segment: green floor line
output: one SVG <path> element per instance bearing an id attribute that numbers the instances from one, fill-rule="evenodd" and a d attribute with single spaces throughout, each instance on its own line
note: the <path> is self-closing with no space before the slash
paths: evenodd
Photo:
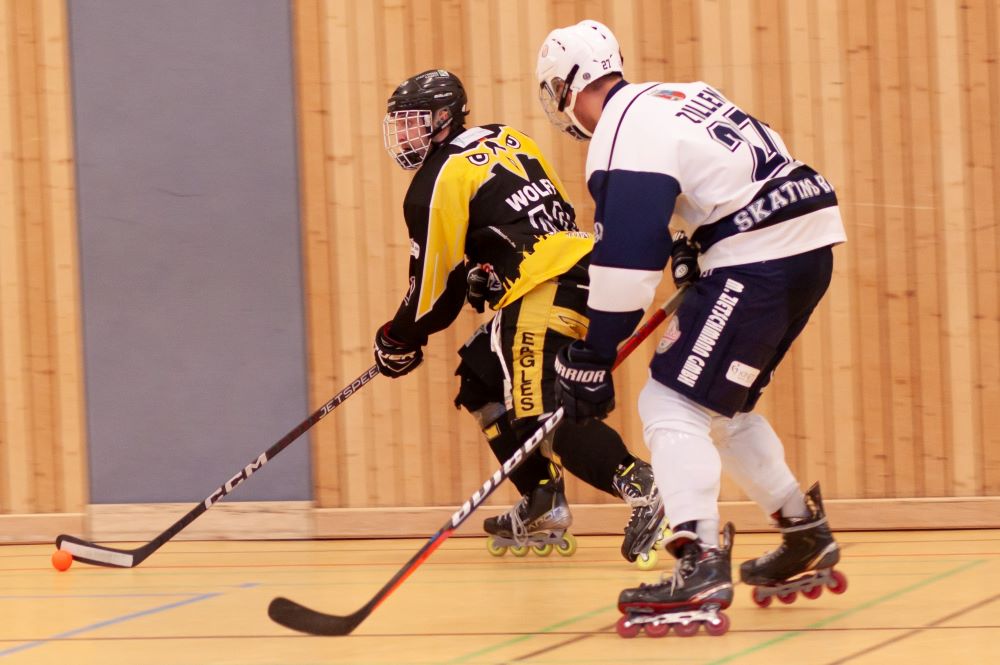
<path id="1" fill-rule="evenodd" d="M 867 602 L 807 626 L 807 630 L 818 629 L 849 616 L 893 599 L 987 562 L 987 560 L 979 559 L 962 565 Z M 548 633 L 590 617 L 616 609 L 616 605 L 608 605 L 545 627 L 535 633 L 503 641 L 495 645 L 446 661 L 444 665 L 456 665 L 469 662 L 478 657 L 504 649 L 535 638 L 540 634 Z M 805 631 L 791 631 L 780 636 L 746 649 L 735 654 L 711 661 L 706 665 L 721 665 L 805 634 Z"/>
<path id="2" fill-rule="evenodd" d="M 807 626 L 806 630 L 817 629 L 844 618 L 929 585 L 987 562 L 987 560 L 980 559 L 928 578 L 904 588 L 872 600 Z M 708 662 L 706 665 L 721 665 L 760 651 L 775 645 L 805 634 L 805 631 L 799 630 L 788 632 L 782 635 L 753 646 L 731 655 Z"/>
<path id="3" fill-rule="evenodd" d="M 482 649 L 476 651 L 445 662 L 445 665 L 449 665 L 461 663 L 465 663 L 474 658 L 503 649 L 534 638 L 541 634 L 552 632 L 569 625 L 577 622 L 611 610 L 616 609 L 616 605 L 608 605 L 567 619 L 557 623 L 549 625 L 530 635 L 525 635 L 502 642 L 493 646 Z"/>

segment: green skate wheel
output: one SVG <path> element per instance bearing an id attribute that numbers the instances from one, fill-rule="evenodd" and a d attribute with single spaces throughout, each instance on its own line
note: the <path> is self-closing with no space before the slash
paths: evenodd
<path id="1" fill-rule="evenodd" d="M 511 552 L 515 557 L 524 557 L 527 555 L 530 548 L 527 546 L 513 546 L 509 548 Z"/>
<path id="2" fill-rule="evenodd" d="M 644 571 L 652 570 L 656 565 L 658 561 L 658 555 L 656 551 L 651 549 L 648 553 L 640 554 L 637 558 L 635 563 L 638 569 Z"/>
<path id="3" fill-rule="evenodd" d="M 539 557 L 545 557 L 549 556 L 552 552 L 554 548 L 552 544 L 547 544 L 543 545 L 537 545 L 532 547 L 532 551 Z"/>
<path id="4" fill-rule="evenodd" d="M 577 551 L 577 539 L 571 534 L 567 533 L 563 535 L 563 541 L 556 545 L 556 551 L 563 556 L 571 556 Z"/>
<path id="5" fill-rule="evenodd" d="M 504 545 L 499 545 L 491 538 L 487 539 L 486 547 L 490 555 L 496 557 L 500 557 L 504 556 L 508 548 Z"/>

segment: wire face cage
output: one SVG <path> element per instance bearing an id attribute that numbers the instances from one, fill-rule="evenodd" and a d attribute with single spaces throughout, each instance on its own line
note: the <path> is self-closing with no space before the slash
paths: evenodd
<path id="1" fill-rule="evenodd" d="M 401 110 L 387 113 L 383 122 L 383 136 L 385 148 L 397 163 L 403 168 L 409 170 L 415 169 L 420 166 L 427 154 L 431 145 L 431 112 L 427 110 Z"/>

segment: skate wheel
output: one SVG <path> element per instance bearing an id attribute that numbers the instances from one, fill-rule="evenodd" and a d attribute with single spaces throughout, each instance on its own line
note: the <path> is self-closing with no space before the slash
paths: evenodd
<path id="1" fill-rule="evenodd" d="M 616 623 L 616 631 L 620 637 L 628 639 L 636 637 L 639 633 L 641 629 L 640 624 L 628 623 L 628 616 L 621 616 Z"/>
<path id="2" fill-rule="evenodd" d="M 794 603 L 797 597 L 797 593 L 794 591 L 784 594 L 777 594 L 777 597 L 780 602 L 784 604 L 790 604 Z"/>
<path id="3" fill-rule="evenodd" d="M 839 571 L 832 570 L 833 584 L 828 584 L 828 587 L 832 593 L 841 594 L 847 590 L 848 584 L 846 576 Z"/>
<path id="4" fill-rule="evenodd" d="M 807 598 L 813 600 L 818 599 L 821 595 L 823 590 L 823 586 L 821 584 L 814 587 L 802 591 L 802 595 Z"/>
<path id="5" fill-rule="evenodd" d="M 715 623 L 711 621 L 705 621 L 703 625 L 707 633 L 712 636 L 720 636 L 728 632 L 730 625 L 730 621 L 728 615 L 720 612 L 717 616 L 719 622 Z"/>
<path id="6" fill-rule="evenodd" d="M 752 600 L 758 606 L 762 608 L 766 608 L 770 606 L 772 602 L 772 595 L 766 595 L 764 591 L 759 587 L 753 587 Z"/>
<path id="7" fill-rule="evenodd" d="M 557 553 L 563 556 L 571 556 L 577 551 L 577 539 L 571 534 L 567 533 L 563 535 L 563 541 L 555 546 Z"/>
<path id="8" fill-rule="evenodd" d="M 639 555 L 636 560 L 636 565 L 639 570 L 645 571 L 652 570 L 656 565 L 658 561 L 658 556 L 655 550 L 651 550 L 647 553 L 644 553 Z"/>
<path id="9" fill-rule="evenodd" d="M 686 624 L 682 623 L 678 623 L 674 625 L 674 633 L 681 637 L 692 637 L 698 632 L 699 626 L 699 621 L 692 621 Z"/>
<path id="10" fill-rule="evenodd" d="M 503 557 L 507 550 L 507 546 L 502 545 L 498 545 L 493 539 L 487 539 L 486 547 L 489 553 L 490 554 L 495 557 Z"/>
<path id="11" fill-rule="evenodd" d="M 539 545 L 532 547 L 532 551 L 539 557 L 546 557 L 550 555 L 554 549 L 552 544 L 546 544 L 544 545 Z"/>
<path id="12" fill-rule="evenodd" d="M 530 548 L 527 546 L 513 546 L 509 548 L 511 552 L 515 557 L 524 557 L 527 555 Z"/>
<path id="13" fill-rule="evenodd" d="M 661 623 L 652 623 L 644 624 L 644 628 L 647 635 L 652 638 L 661 638 L 666 636 L 669 632 L 670 628 L 670 624 L 666 622 Z"/>

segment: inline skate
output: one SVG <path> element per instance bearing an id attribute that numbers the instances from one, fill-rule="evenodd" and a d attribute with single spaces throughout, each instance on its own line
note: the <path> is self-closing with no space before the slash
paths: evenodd
<path id="1" fill-rule="evenodd" d="M 630 562 L 636 562 L 639 569 L 650 570 L 656 565 L 658 558 L 655 548 L 668 532 L 668 525 L 661 496 L 655 484 L 652 467 L 644 461 L 637 459 L 627 466 L 621 465 L 612 482 L 614 489 L 631 508 L 630 520 L 625 528 L 621 552 L 624 558 Z"/>
<path id="2" fill-rule="evenodd" d="M 577 550 L 576 538 L 567 532 L 572 523 L 572 517 L 564 492 L 564 485 L 560 473 L 557 477 L 543 481 L 507 512 L 495 517 L 487 518 L 484 522 L 484 529 L 490 536 L 487 542 L 487 549 L 491 555 L 499 557 L 504 555 L 509 548 L 514 556 L 525 557 L 530 550 L 539 556 L 548 556 L 555 549 L 560 555 L 570 556 Z"/>
<path id="3" fill-rule="evenodd" d="M 677 636 L 690 637 L 697 633 L 701 625 L 712 636 L 722 635 L 730 629 L 730 619 L 722 611 L 731 605 L 733 597 L 731 565 L 731 551 L 735 530 L 730 522 L 724 526 L 720 547 L 707 546 L 695 534 L 695 522 L 681 524 L 664 544 L 664 548 L 678 559 L 672 575 L 655 584 L 645 584 L 622 591 L 619 597 L 618 606 L 623 615 L 616 624 L 616 630 L 621 637 L 634 638 L 641 630 L 651 637 L 663 637 L 672 629 Z"/>
<path id="4" fill-rule="evenodd" d="M 777 549 L 758 558 L 743 562 L 740 568 L 741 581 L 753 587 L 752 599 L 759 607 L 768 607 L 775 596 L 781 602 L 787 604 L 794 602 L 799 592 L 808 599 L 818 599 L 825 585 L 832 593 L 839 594 L 847 590 L 847 577 L 832 567 L 840 560 L 839 548 L 829 528 L 818 483 L 812 486 L 806 495 L 806 502 L 810 515 L 803 517 L 786 518 L 776 513 L 776 521 L 782 536 L 782 543 Z"/>

